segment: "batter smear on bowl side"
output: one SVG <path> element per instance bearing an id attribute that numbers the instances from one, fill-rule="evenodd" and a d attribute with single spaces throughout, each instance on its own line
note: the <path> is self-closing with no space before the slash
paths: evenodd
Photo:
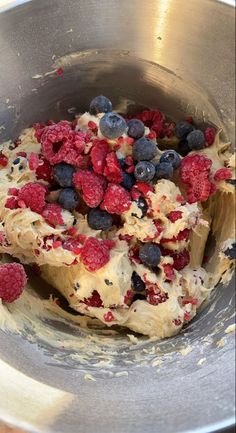
<path id="1" fill-rule="evenodd" d="M 190 117 L 176 124 L 167 120 L 162 112 L 155 110 L 146 110 L 126 119 L 113 111 L 111 102 L 105 96 L 98 96 L 91 102 L 89 112 L 77 116 L 73 122 L 65 120 L 55 123 L 51 121 L 46 124 L 38 123 L 24 130 L 17 141 L 0 144 L 0 253 L 14 256 L 23 264 L 37 265 L 43 278 L 62 293 L 73 309 L 80 313 L 97 318 L 107 326 L 120 325 L 142 334 L 162 338 L 173 336 L 195 316 L 198 309 L 218 282 L 228 280 L 232 272 L 232 262 L 235 257 L 234 228 L 234 158 L 229 151 L 229 144 L 221 141 L 219 132 L 212 126 L 200 131 Z M 3 302 L 12 302 L 21 294 L 26 278 L 20 264 L 0 265 L 0 274 L 6 278 L 5 283 L 0 282 L 0 296 Z M 206 246 L 209 236 L 215 241 L 208 258 Z M 13 284 L 14 268 L 16 291 L 15 296 L 9 291 L 9 280 Z"/>

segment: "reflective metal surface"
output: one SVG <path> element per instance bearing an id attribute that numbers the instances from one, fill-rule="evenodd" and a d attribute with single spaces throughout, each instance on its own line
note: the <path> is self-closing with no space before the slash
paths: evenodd
<path id="1" fill-rule="evenodd" d="M 16 7 L 4 7 L 0 16 L 0 127 L 0 142 L 7 138 L 15 138 L 22 128 L 36 121 L 52 118 L 69 117 L 68 108 L 85 109 L 92 96 L 103 93 L 110 97 L 120 110 L 137 105 L 158 107 L 177 119 L 186 113 L 195 115 L 201 123 L 210 120 L 219 126 L 224 125 L 227 136 L 234 139 L 234 9 L 229 5 L 211 0 L 132 0 L 128 2 L 124 0 L 37 0 L 26 2 L 11 2 Z M 55 362 L 50 349 L 31 344 L 20 336 L 0 332 L 0 388 L 4 372 L 11 368 L 19 384 L 23 373 L 32 381 L 32 396 L 38 406 L 42 400 L 41 386 L 47 385 L 58 391 L 67 392 L 71 397 L 70 404 L 56 414 L 52 422 L 46 422 L 43 428 L 37 418 L 32 418 L 25 408 L 27 403 L 22 398 L 22 391 L 10 384 L 7 400 L 22 400 L 22 410 L 16 413 L 10 406 L 8 411 L 0 411 L 0 418 L 35 432 L 68 433 L 134 433 L 211 432 L 232 425 L 234 421 L 234 336 L 223 332 L 232 321 L 234 287 L 232 283 L 226 288 L 219 287 L 213 295 L 214 309 L 209 305 L 181 335 L 158 345 L 165 360 L 159 371 L 149 365 L 126 365 L 127 376 L 104 375 L 91 367 L 96 382 L 84 380 L 84 373 L 75 363 Z M 122 351 L 114 358 L 118 366 L 135 355 L 121 339 Z M 179 351 L 187 342 L 194 345 L 194 351 L 183 357 Z M 59 67 L 63 68 L 63 75 L 58 77 L 56 72 Z M 225 338 L 225 345 L 218 348 L 217 342 Z M 209 344 L 204 346 L 202 341 L 210 335 Z M 204 358 L 204 364 L 197 363 Z M 144 351 L 141 358 L 147 357 Z"/>

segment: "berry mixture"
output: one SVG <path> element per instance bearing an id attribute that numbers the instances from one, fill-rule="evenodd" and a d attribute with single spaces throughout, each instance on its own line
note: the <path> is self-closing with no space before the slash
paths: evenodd
<path id="1" fill-rule="evenodd" d="M 8 142 L 0 146 L 0 253 L 10 255 L 37 268 L 41 277 L 50 283 L 66 297 L 71 307 L 80 313 L 98 318 L 107 326 L 121 325 L 143 334 L 163 338 L 174 335 L 195 316 L 197 309 L 206 298 L 208 292 L 216 283 L 212 272 L 203 265 L 204 249 L 216 208 L 217 198 L 232 194 L 234 176 L 225 145 L 220 147 L 218 131 L 210 125 L 199 129 L 190 115 L 176 123 L 157 110 L 145 110 L 132 116 L 115 112 L 111 101 L 101 94 L 91 101 L 88 112 L 79 115 L 72 121 L 62 120 L 58 122 L 37 123 L 23 132 L 17 141 L 10 146 Z M 0 265 L 0 297 L 3 303 L 13 302 L 21 295 L 26 284 L 26 276 L 22 264 L 13 263 Z M 235 257 L 235 242 L 219 243 L 220 254 L 215 259 L 223 258 L 225 268 Z M 202 232 L 206 240 L 197 245 Z M 165 141 L 169 146 L 163 148 Z"/>

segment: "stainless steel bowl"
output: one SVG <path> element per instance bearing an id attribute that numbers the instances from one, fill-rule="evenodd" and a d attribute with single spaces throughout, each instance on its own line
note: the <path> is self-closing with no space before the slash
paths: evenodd
<path id="1" fill-rule="evenodd" d="M 225 134 L 234 139 L 234 8 L 225 2 L 209 0 L 149 0 L 145 2 L 138 0 L 39 0 L 30 1 L 4 2 L 0 12 L 0 126 L 0 141 L 9 138 L 16 138 L 21 129 L 39 120 L 69 118 L 74 109 L 84 110 L 93 96 L 103 93 L 110 97 L 119 109 L 140 105 L 160 108 L 176 119 L 188 113 L 205 122 L 209 120 L 224 127 Z M 232 282 L 227 286 L 218 286 L 210 302 L 191 325 L 178 336 L 160 343 L 148 342 L 144 338 L 138 346 L 128 344 L 126 334 L 108 337 L 99 355 L 93 354 L 92 343 L 81 351 L 90 353 L 86 365 L 77 357 L 75 351 L 45 343 L 34 330 L 33 320 L 22 335 L 0 330 L 0 419 L 32 432 L 71 433 L 133 433 L 212 432 L 234 425 L 234 335 L 224 331 L 233 320 L 234 306 L 233 298 L 234 286 Z M 68 322 L 63 324 L 53 316 L 40 324 L 60 342 L 61 335 L 76 342 L 83 339 L 83 334 Z M 94 359 L 101 361 L 108 351 L 113 364 L 97 367 Z M 116 337 L 119 349 L 112 353 L 112 341 Z M 56 72 L 61 67 L 64 73 L 59 77 Z"/>

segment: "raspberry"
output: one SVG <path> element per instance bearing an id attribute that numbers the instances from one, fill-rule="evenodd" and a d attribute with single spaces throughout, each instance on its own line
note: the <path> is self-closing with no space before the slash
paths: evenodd
<path id="1" fill-rule="evenodd" d="M 146 196 L 149 192 L 153 192 L 154 190 L 154 188 L 150 185 L 146 183 L 142 182 L 136 182 L 135 187 L 142 193 L 143 193 L 144 197 L 146 197 Z"/>
<path id="2" fill-rule="evenodd" d="M 193 305 L 197 305 L 198 303 L 198 299 L 196 298 L 188 297 L 190 298 L 186 297 L 182 300 L 182 304 L 183 306 L 189 303 L 191 303 Z"/>
<path id="3" fill-rule="evenodd" d="M 45 205 L 45 201 L 46 189 L 43 185 L 36 183 L 30 182 L 22 187 L 19 191 L 19 195 L 18 196 L 19 200 L 23 200 L 26 206 L 26 207 L 30 208 L 33 212 L 41 213 Z"/>
<path id="4" fill-rule="evenodd" d="M 79 255 L 81 252 L 81 245 L 79 241 L 72 238 L 68 238 L 62 245 L 63 249 L 73 252 L 75 255 Z"/>
<path id="5" fill-rule="evenodd" d="M 50 224 L 54 226 L 59 225 L 63 225 L 64 223 L 64 221 L 62 215 L 62 209 L 59 205 L 55 204 L 46 204 L 41 214 L 44 219 Z"/>
<path id="6" fill-rule="evenodd" d="M 27 157 L 27 153 L 23 151 L 19 151 L 21 152 L 16 153 L 16 156 L 26 158 Z"/>
<path id="7" fill-rule="evenodd" d="M 98 290 L 93 290 L 92 295 L 88 298 L 84 298 L 84 301 L 81 302 L 85 303 L 87 306 L 99 308 L 104 307 L 103 303 L 99 294 L 97 291 Z"/>
<path id="8" fill-rule="evenodd" d="M 127 291 L 124 297 L 124 304 L 129 305 L 130 305 L 132 300 L 134 296 L 134 291 L 132 290 L 127 290 Z"/>
<path id="9" fill-rule="evenodd" d="M 186 250 L 181 251 L 183 252 L 177 253 L 172 254 L 172 257 L 174 261 L 173 266 L 177 271 L 179 271 L 189 264 L 190 260 L 190 256 L 188 251 Z"/>
<path id="10" fill-rule="evenodd" d="M 212 161 L 206 157 L 202 155 L 196 154 L 192 155 L 189 155 L 184 158 L 181 160 L 180 171 L 180 178 L 183 183 L 191 184 L 195 177 L 201 173 L 205 172 L 209 173 L 210 170 L 212 165 Z"/>
<path id="11" fill-rule="evenodd" d="M 103 319 L 104 317 L 104 321 L 109 322 L 111 322 L 115 320 L 115 318 L 112 312 L 110 311 L 108 311 L 108 312 L 104 314 Z"/>
<path id="12" fill-rule="evenodd" d="M 192 204 L 193 203 L 207 200 L 211 194 L 212 183 L 208 180 L 208 175 L 203 172 L 197 176 L 196 177 L 193 183 L 187 190 L 188 202 Z"/>
<path id="13" fill-rule="evenodd" d="M 0 152 L 0 167 L 6 167 L 8 164 L 8 158 L 2 154 Z"/>
<path id="14" fill-rule="evenodd" d="M 206 201 L 209 197 L 214 191 L 214 188 L 212 187 L 212 183 L 209 179 L 210 170 L 212 165 L 212 161 L 204 156 L 197 154 L 189 155 L 182 159 L 180 167 L 180 177 L 181 181 L 187 185 L 187 195 L 189 203 L 194 203 L 200 201 Z"/>
<path id="15" fill-rule="evenodd" d="M 31 154 L 30 152 L 29 161 L 29 167 L 31 171 L 36 171 L 37 167 L 38 169 L 39 163 L 39 158 L 38 154 L 32 152 Z"/>
<path id="16" fill-rule="evenodd" d="M 27 277 L 24 268 L 21 264 L 15 263 L 10 263 L 8 264 L 0 265 L 0 297 L 5 303 L 10 303 L 16 300 L 22 293 L 27 281 Z"/>
<path id="17" fill-rule="evenodd" d="M 163 243 L 176 242 L 185 240 L 186 242 L 189 239 L 190 231 L 189 229 L 185 229 L 181 231 L 180 231 L 177 236 L 175 236 L 169 239 L 165 238 L 162 238 L 160 242 L 163 244 Z"/>
<path id="18" fill-rule="evenodd" d="M 182 322 L 180 318 L 175 319 L 173 321 L 174 325 L 179 326 L 183 325 L 182 324 Z"/>
<path id="19" fill-rule="evenodd" d="M 164 264 L 163 267 L 166 279 L 166 280 L 171 281 L 173 281 L 175 277 L 175 274 L 173 270 L 173 266 L 170 264 Z"/>
<path id="20" fill-rule="evenodd" d="M 130 208 L 131 204 L 131 198 L 129 192 L 125 190 L 122 186 L 114 184 L 110 183 L 112 184 L 109 184 L 104 195 L 103 201 L 101 205 L 101 209 L 105 210 L 109 213 L 114 213 L 119 215 L 126 211 Z"/>
<path id="21" fill-rule="evenodd" d="M 168 219 L 173 223 L 177 221 L 177 220 L 182 218 L 182 212 L 180 211 L 171 211 L 167 216 Z"/>
<path id="22" fill-rule="evenodd" d="M 106 158 L 109 152 L 109 147 L 108 143 L 104 140 L 98 141 L 100 140 L 94 140 L 95 145 L 94 146 L 91 151 L 91 159 L 94 171 L 99 174 L 103 174 L 104 169 L 106 164 Z"/>
<path id="23" fill-rule="evenodd" d="M 175 134 L 175 130 L 176 124 L 173 122 L 165 122 L 163 126 L 163 132 L 164 136 L 170 138 L 174 136 Z"/>
<path id="24" fill-rule="evenodd" d="M 82 262 L 88 271 L 94 272 L 95 271 L 99 269 L 108 263 L 110 258 L 109 249 L 104 243 L 104 242 L 97 239 L 97 238 L 89 237 L 85 242 L 81 250 L 81 255 L 80 257 Z"/>
<path id="25" fill-rule="evenodd" d="M 191 316 L 189 312 L 185 312 L 184 315 L 184 319 L 185 321 L 189 321 L 191 318 Z"/>
<path id="26" fill-rule="evenodd" d="M 144 110 L 144 111 L 135 115 L 135 118 L 141 120 L 144 124 L 146 126 L 156 133 L 156 137 L 164 136 L 164 127 L 165 117 L 163 113 L 161 111 L 157 110 Z"/>
<path id="27" fill-rule="evenodd" d="M 228 168 L 221 168 L 217 170 L 214 175 L 214 180 L 217 181 L 228 180 L 232 178 L 232 174 L 230 169 Z"/>
<path id="28" fill-rule="evenodd" d="M 52 171 L 52 167 L 48 161 L 43 158 L 42 157 L 39 161 L 39 164 L 37 168 L 36 169 L 36 175 L 37 179 L 46 181 L 47 182 L 51 184 L 52 184 L 54 180 Z"/>
<path id="29" fill-rule="evenodd" d="M 205 130 L 204 134 L 207 146 L 207 147 L 212 145 L 214 142 L 216 134 L 216 132 L 215 128 L 211 127 L 209 127 Z"/>
<path id="30" fill-rule="evenodd" d="M 104 192 L 104 183 L 103 178 L 90 171 L 86 170 L 82 171 L 82 170 L 74 174 L 73 179 L 74 184 L 77 189 L 80 190 L 82 189 L 82 197 L 85 202 L 89 207 L 94 208 L 98 206 L 101 202 L 103 198 Z"/>
<path id="31" fill-rule="evenodd" d="M 167 292 L 162 293 L 159 288 L 156 284 L 147 283 L 146 286 L 147 297 L 147 301 L 152 305 L 157 305 L 159 304 L 167 301 L 169 297 Z"/>
<path id="32" fill-rule="evenodd" d="M 111 182 L 115 183 L 119 183 L 121 182 L 123 178 L 123 174 L 117 157 L 115 152 L 110 152 L 106 157 L 106 165 L 104 171 L 104 175 L 110 183 Z"/>
<path id="33" fill-rule="evenodd" d="M 42 151 L 45 158 L 53 165 L 63 161 L 76 166 L 80 167 L 83 162 L 83 158 L 81 154 L 83 152 L 85 144 L 84 135 L 82 132 L 77 132 L 72 129 L 70 123 L 66 121 L 62 121 L 57 124 L 45 127 L 41 136 Z"/>
<path id="34" fill-rule="evenodd" d="M 6 202 L 5 204 L 5 208 L 13 210 L 14 209 L 15 209 L 19 208 L 18 203 L 18 199 L 15 197 L 9 197 Z"/>
<path id="35" fill-rule="evenodd" d="M 9 188 L 8 193 L 8 195 L 17 196 L 18 196 L 18 194 L 19 190 L 16 188 Z"/>

